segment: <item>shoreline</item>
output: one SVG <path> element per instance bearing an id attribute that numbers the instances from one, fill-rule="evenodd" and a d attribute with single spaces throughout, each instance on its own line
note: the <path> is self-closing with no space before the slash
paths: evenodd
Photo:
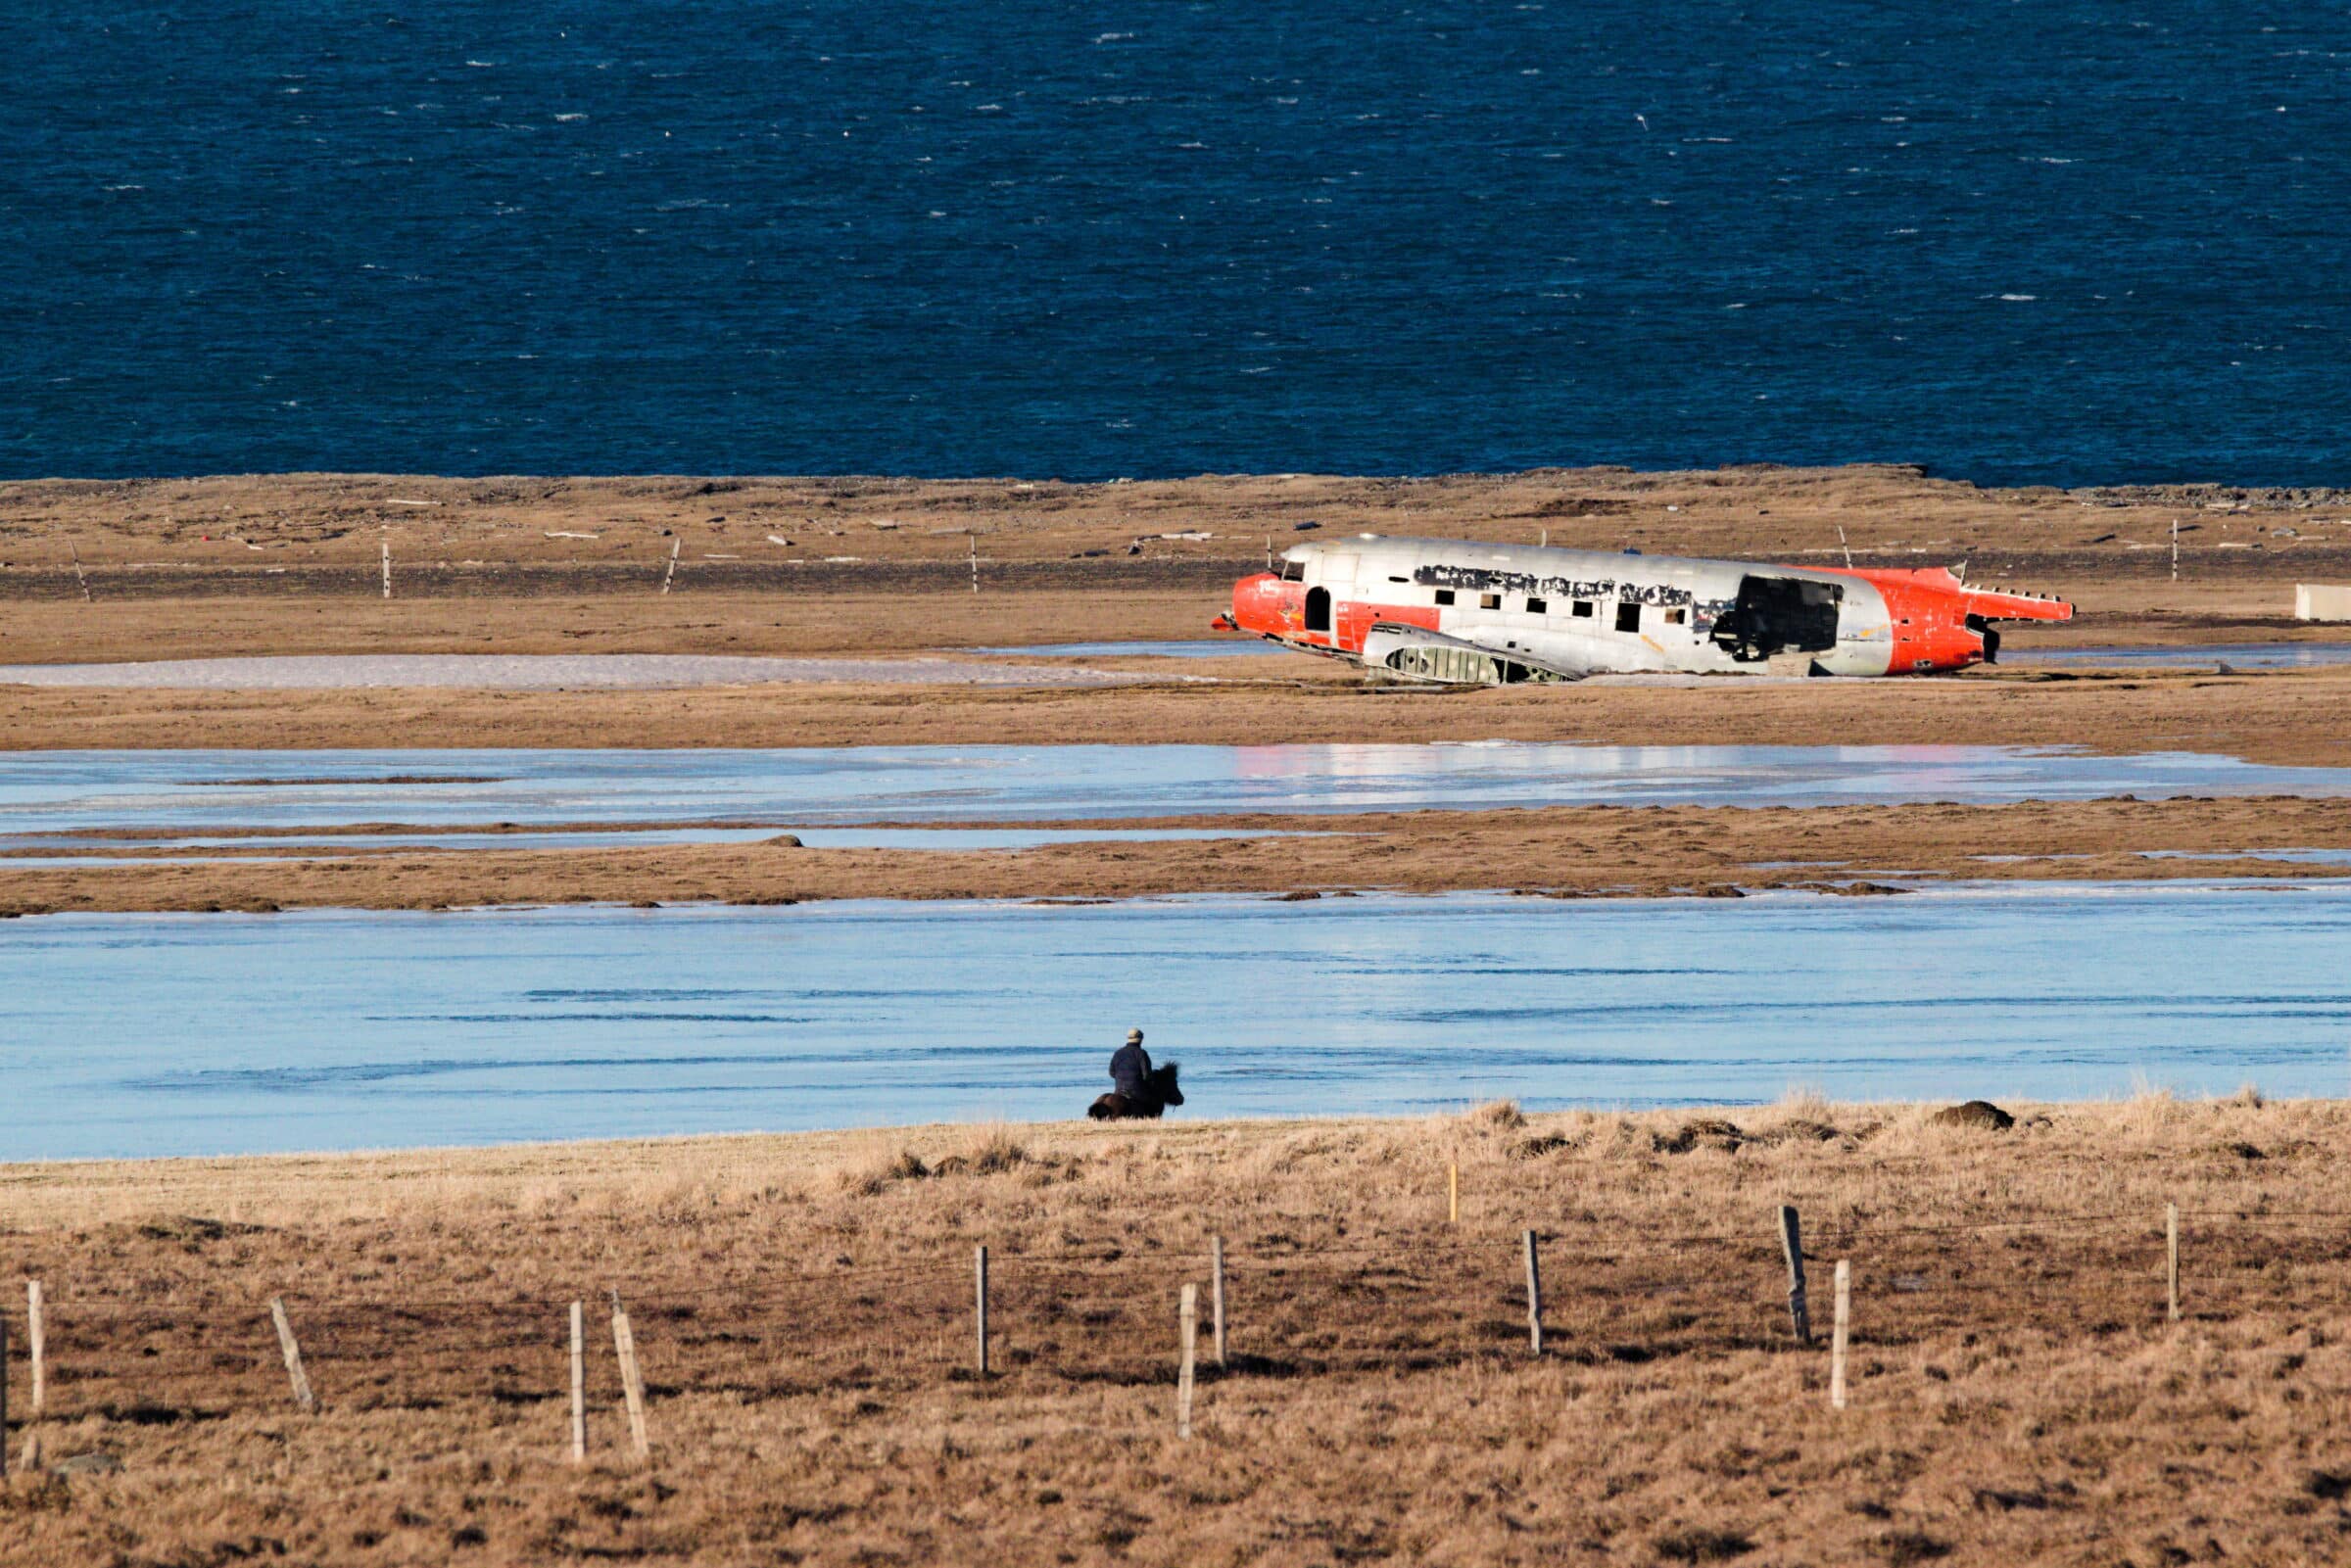
<path id="1" fill-rule="evenodd" d="M 1491 1116 L 1503 1104 L 1527 1127 L 1630 1128 L 1660 1133 L 1667 1144 L 1684 1124 L 1732 1124 L 1738 1143 L 1772 1149 L 1785 1140 L 1751 1138 L 1740 1119 L 1761 1128 L 1793 1121 L 1848 1128 L 1842 1151 L 1854 1154 L 1883 1133 L 1926 1126 L 1933 1116 L 1970 1102 L 1905 1097 L 1828 1100 L 1799 1085 L 1770 1100 L 1697 1100 L 1632 1108 L 1601 1105 L 1525 1110 L 1518 1101 L 1463 1101 L 1455 1108 L 1413 1113 L 1190 1117 L 1178 1109 L 1158 1121 L 1091 1122 L 1081 1115 L 1042 1121 L 990 1117 L 786 1130 L 750 1129 L 210 1154 L 0 1159 L 0 1226 L 26 1223 L 21 1202 L 89 1202 L 101 1188 L 125 1194 L 167 1183 L 253 1178 L 264 1187 L 279 1182 L 445 1182 L 454 1178 L 526 1183 L 564 1173 L 615 1182 L 634 1181 L 648 1168 L 785 1160 L 817 1181 L 895 1144 L 930 1150 L 1000 1138 L 1079 1147 L 1142 1139 L 1187 1144 L 1279 1139 L 1293 1135 L 1437 1136 Z M 2154 1107 L 2182 1120 L 2257 1112 L 2351 1119 L 2351 1095 L 2269 1095 L 2249 1083 L 2229 1093 L 2183 1094 L 2160 1086 L 2082 1099 L 2001 1099 L 1996 1106 L 2029 1135 L 2066 1122 L 2091 1129 Z M 1950 1129 L 1954 1148 L 1979 1131 L 1990 1130 L 1962 1120 Z"/>

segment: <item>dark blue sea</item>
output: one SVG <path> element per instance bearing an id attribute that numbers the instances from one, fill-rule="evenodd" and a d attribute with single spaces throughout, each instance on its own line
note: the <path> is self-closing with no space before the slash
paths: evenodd
<path id="1" fill-rule="evenodd" d="M 0 475 L 127 475 L 298 469 L 1170 475 L 1216 469 L 1423 472 L 1553 464 L 1901 460 L 1983 481 L 2339 483 L 2351 387 L 2351 10 L 2339 3 L 1000 3 L 301 0 L 41 7 L 0 0 Z"/>

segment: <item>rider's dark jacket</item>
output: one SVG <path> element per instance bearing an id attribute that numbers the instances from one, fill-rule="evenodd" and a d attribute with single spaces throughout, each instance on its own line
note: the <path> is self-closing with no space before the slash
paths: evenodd
<path id="1" fill-rule="evenodd" d="M 1147 1053 L 1139 1043 L 1128 1043 L 1115 1053 L 1110 1064 L 1110 1073 L 1119 1092 L 1127 1095 L 1139 1097 L 1146 1093 L 1151 1064 Z"/>

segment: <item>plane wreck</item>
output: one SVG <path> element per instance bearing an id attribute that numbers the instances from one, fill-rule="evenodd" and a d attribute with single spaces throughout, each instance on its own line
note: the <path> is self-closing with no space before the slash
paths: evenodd
<path id="1" fill-rule="evenodd" d="M 1997 659 L 2000 620 L 2070 620 L 2073 605 L 2044 595 L 1970 586 L 1948 569 L 1811 568 L 1364 535 L 1352 540 L 1297 545 L 1282 553 L 1277 569 L 1240 579 L 1222 626 L 1260 635 L 1305 651 L 1345 658 L 1395 680 L 1437 685 L 1498 685 L 1568 681 L 1603 672 L 1873 676 L 1949 672 Z"/>

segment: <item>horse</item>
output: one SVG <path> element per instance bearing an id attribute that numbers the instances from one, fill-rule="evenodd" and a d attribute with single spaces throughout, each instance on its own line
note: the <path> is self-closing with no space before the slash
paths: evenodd
<path id="1" fill-rule="evenodd" d="M 1089 1108 L 1087 1116 L 1095 1120 L 1141 1118 L 1158 1119 L 1167 1107 L 1181 1107 L 1185 1100 L 1177 1084 L 1178 1065 L 1172 1061 L 1155 1067 L 1148 1075 L 1144 1094 L 1132 1097 L 1116 1090 L 1100 1095 Z"/>

